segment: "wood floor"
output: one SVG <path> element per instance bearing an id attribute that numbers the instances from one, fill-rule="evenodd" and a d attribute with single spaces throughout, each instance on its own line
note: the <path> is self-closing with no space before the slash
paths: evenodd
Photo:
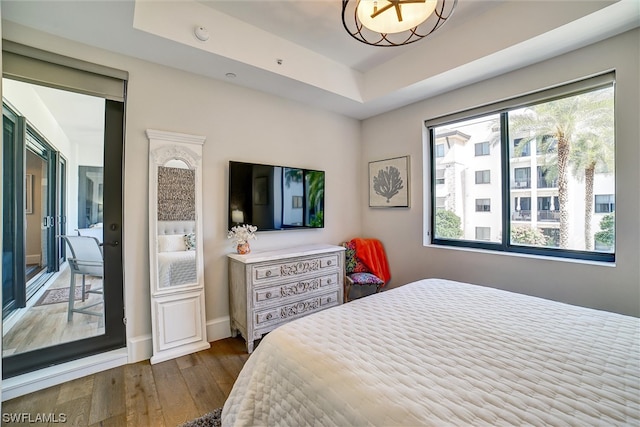
<path id="1" fill-rule="evenodd" d="M 223 405 L 242 367 L 249 356 L 243 338 L 228 338 L 211 343 L 210 349 L 153 365 L 146 361 L 120 367 L 82 378 L 14 399 L 2 403 L 3 419 L 9 414 L 29 413 L 33 419 L 39 414 L 65 415 L 66 423 L 51 423 L 47 425 L 84 426 L 94 426 L 173 427 L 203 415 Z M 3 426 L 23 426 L 29 424 L 2 422 Z M 35 423 L 31 425 L 43 426 L 48 424 Z"/>
<path id="2" fill-rule="evenodd" d="M 67 322 L 68 302 L 57 303 L 30 307 L 24 316 L 14 324 L 9 331 L 4 330 L 3 343 L 3 356 L 12 355 L 50 346 L 100 335 L 104 334 L 104 323 L 103 316 L 96 316 L 79 313 L 74 313 L 72 320 Z M 49 290 L 69 288 L 69 269 L 65 268 L 55 280 L 48 286 Z M 77 301 L 76 306 L 81 307 L 85 305 L 100 302 L 103 296 L 93 293 L 88 293 L 85 302 Z M 86 276 L 86 283 L 94 289 L 102 287 L 102 279 L 98 277 Z M 101 304 L 91 309 L 99 312 L 103 311 L 103 305 Z M 81 276 L 77 276 L 76 286 L 81 287 Z"/>

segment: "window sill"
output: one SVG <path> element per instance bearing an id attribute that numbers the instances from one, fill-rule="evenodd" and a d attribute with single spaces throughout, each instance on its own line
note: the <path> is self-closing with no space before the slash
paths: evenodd
<path id="1" fill-rule="evenodd" d="M 616 262 L 606 262 L 569 258 L 555 257 L 511 252 L 495 251 L 484 249 L 480 249 L 464 247 L 454 246 L 436 245 L 427 243 L 423 243 L 423 247 L 444 250 L 448 250 L 468 252 L 490 255 L 523 258 L 558 262 L 562 262 L 585 265 L 592 265 L 602 267 L 616 267 Z"/>

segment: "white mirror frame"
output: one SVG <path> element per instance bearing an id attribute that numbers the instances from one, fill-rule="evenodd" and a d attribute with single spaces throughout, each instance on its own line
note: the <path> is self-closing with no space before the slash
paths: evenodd
<path id="1" fill-rule="evenodd" d="M 149 140 L 149 248 L 153 354 L 150 363 L 156 363 L 209 348 L 206 333 L 206 322 L 205 309 L 202 216 L 202 147 L 206 138 L 201 136 L 147 129 L 146 134 Z M 158 211 L 157 206 L 158 188 L 158 167 L 163 166 L 169 161 L 175 159 L 184 161 L 195 173 L 195 187 L 196 283 L 165 287 L 160 287 L 158 272 Z"/>

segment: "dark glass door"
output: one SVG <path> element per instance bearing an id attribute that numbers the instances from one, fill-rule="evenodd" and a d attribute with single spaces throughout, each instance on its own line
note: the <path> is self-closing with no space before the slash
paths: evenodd
<path id="1" fill-rule="evenodd" d="M 60 153 L 56 153 L 57 172 L 58 192 L 56 211 L 57 215 L 56 220 L 56 240 L 58 263 L 60 266 L 66 259 L 66 243 L 58 236 L 66 235 L 67 231 L 66 225 L 67 219 L 66 213 L 67 199 L 67 165 L 66 160 Z"/>
<path id="2" fill-rule="evenodd" d="M 47 283 L 52 274 L 58 271 L 59 266 L 57 253 L 56 230 L 56 204 L 57 194 L 56 151 L 31 127 L 27 126 L 25 142 L 25 227 L 23 232 L 25 244 L 25 261 L 26 301 L 30 298 Z"/>
<path id="3" fill-rule="evenodd" d="M 68 223 L 69 205 L 75 211 L 80 182 L 70 177 L 77 177 L 82 164 L 98 165 L 99 177 L 94 175 L 91 198 L 92 220 L 86 227 L 99 234 L 104 259 L 103 276 L 94 277 L 93 287 L 101 292 L 97 316 L 74 312 L 71 320 L 67 320 L 67 304 L 62 305 L 64 321 L 53 327 L 54 315 L 44 317 L 44 323 L 37 328 L 46 341 L 45 345 L 25 348 L 2 358 L 3 378 L 10 377 L 42 368 L 125 346 L 122 253 L 122 188 L 124 125 L 124 102 L 91 97 L 101 105 L 99 149 L 88 147 L 81 139 L 76 148 L 69 151 L 70 156 L 48 144 L 47 137 L 26 129 L 21 135 L 19 129 L 21 119 L 19 114 L 6 113 L 4 119 L 4 141 L 15 141 L 4 145 L 3 170 L 3 220 L 5 224 L 3 246 L 3 288 L 8 289 L 3 294 L 3 307 L 10 314 L 12 307 L 26 307 L 26 317 L 31 310 L 45 310 L 39 303 L 41 293 L 63 275 L 53 275 L 52 280 L 43 280 L 44 287 L 39 292 L 36 284 L 39 278 L 56 270 L 69 268 L 64 254 L 71 255 L 60 236 L 70 234 L 80 234 L 80 218 L 72 218 L 73 224 Z M 27 255 L 34 255 L 40 249 L 39 261 L 41 272 L 30 281 L 26 280 Z M 5 331 L 2 350 L 13 347 L 6 344 L 12 335 L 36 335 L 20 329 L 27 326 L 14 321 L 13 330 Z M 38 233 L 38 243 L 32 248 L 22 242 L 30 229 Z M 77 326 L 83 327 L 94 323 L 97 328 L 87 335 L 76 335 Z M 59 289 L 67 289 L 67 301 L 74 297 L 70 291 L 69 275 Z M 27 226 L 25 219 L 31 215 L 38 218 L 37 226 Z M 26 201 L 27 173 L 31 174 L 31 193 Z M 51 339 L 50 334 L 42 333 L 42 329 L 60 332 L 59 338 Z M 27 284 L 35 284 L 32 291 Z M 29 259 L 34 261 L 39 258 L 35 256 Z M 28 160 L 33 168 L 29 169 Z"/>
<path id="4" fill-rule="evenodd" d="M 23 142 L 24 134 L 24 118 L 20 117 L 11 110 L 3 105 L 3 161 L 2 165 L 3 183 L 2 193 L 3 201 L 2 217 L 3 225 L 2 270 L 3 308 L 3 318 L 17 308 L 23 307 L 25 303 L 24 274 L 24 244 L 22 239 L 16 240 L 13 236 L 20 236 L 24 227 L 24 195 L 25 185 L 21 184 L 24 173 L 23 161 L 24 157 Z"/>

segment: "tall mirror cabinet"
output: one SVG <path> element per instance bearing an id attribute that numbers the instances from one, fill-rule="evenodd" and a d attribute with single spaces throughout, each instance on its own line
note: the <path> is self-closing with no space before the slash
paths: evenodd
<path id="1" fill-rule="evenodd" d="M 209 348 L 206 333 L 202 230 L 202 148 L 206 137 L 148 129 L 146 133 L 149 140 L 149 213 L 150 282 L 153 353 L 150 363 L 156 363 Z"/>

